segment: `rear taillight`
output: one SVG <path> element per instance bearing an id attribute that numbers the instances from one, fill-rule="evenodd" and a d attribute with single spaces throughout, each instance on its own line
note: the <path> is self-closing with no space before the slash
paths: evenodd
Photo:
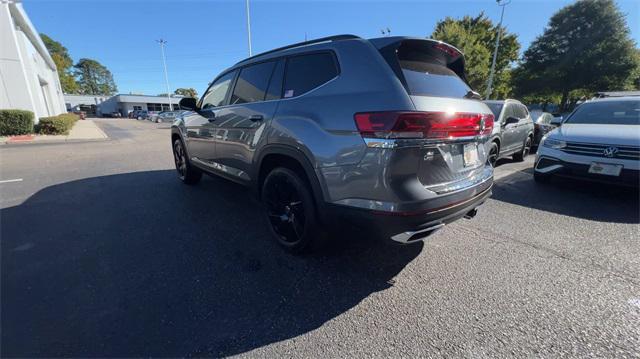
<path id="1" fill-rule="evenodd" d="M 410 138 L 443 139 L 485 135 L 490 134 L 493 128 L 494 116 L 490 114 L 466 113 L 426 112 L 372 112 L 370 113 L 358 113 L 354 115 L 357 128 L 363 137 L 374 138 Z"/>

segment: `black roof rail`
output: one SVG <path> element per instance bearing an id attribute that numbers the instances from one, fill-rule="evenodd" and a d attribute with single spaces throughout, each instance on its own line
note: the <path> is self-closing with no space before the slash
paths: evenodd
<path id="1" fill-rule="evenodd" d="M 281 47 L 264 52 L 257 54 L 242 60 L 236 63 L 236 65 L 247 61 L 251 59 L 256 58 L 268 54 L 292 48 L 314 44 L 323 42 L 336 41 L 351 39 L 362 39 L 358 36 L 349 34 L 345 34 L 341 35 L 337 35 L 325 37 L 297 43 Z"/>

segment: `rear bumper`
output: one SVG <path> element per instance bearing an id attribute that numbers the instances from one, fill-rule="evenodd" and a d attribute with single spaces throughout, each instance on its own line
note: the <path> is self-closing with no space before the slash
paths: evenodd
<path id="1" fill-rule="evenodd" d="M 330 205 L 330 209 L 339 221 L 347 221 L 374 234 L 376 237 L 387 238 L 400 243 L 412 243 L 423 239 L 445 225 L 467 216 L 471 217 L 475 214 L 475 210 L 491 196 L 492 181 L 490 180 L 476 186 L 447 196 L 438 200 L 446 200 L 446 205 L 442 201 L 420 204 L 424 207 L 419 210 L 397 212 L 370 210 L 340 205 Z"/>

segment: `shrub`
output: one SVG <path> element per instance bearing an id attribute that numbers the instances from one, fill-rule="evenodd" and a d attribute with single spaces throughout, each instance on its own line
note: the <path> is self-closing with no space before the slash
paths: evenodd
<path id="1" fill-rule="evenodd" d="M 34 129 L 34 116 L 33 112 L 24 110 L 0 110 L 0 135 L 4 136 L 15 135 L 20 135 L 33 133 Z"/>
<path id="2" fill-rule="evenodd" d="M 75 123 L 78 119 L 78 116 L 74 114 L 61 114 L 56 116 L 40 118 L 38 125 L 36 127 L 37 132 L 40 134 L 57 135 L 63 134 L 67 135 Z"/>

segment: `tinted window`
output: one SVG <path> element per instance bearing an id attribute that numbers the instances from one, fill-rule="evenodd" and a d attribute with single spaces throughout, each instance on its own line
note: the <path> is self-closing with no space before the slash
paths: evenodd
<path id="1" fill-rule="evenodd" d="M 264 100 L 268 85 L 275 65 L 275 60 L 246 67 L 241 70 L 236 83 L 230 103 L 233 104 L 239 104 L 260 101 Z"/>
<path id="2" fill-rule="evenodd" d="M 223 105 L 230 87 L 232 81 L 235 75 L 236 71 L 231 72 L 226 74 L 221 77 L 212 84 L 203 97 L 201 105 L 201 109 L 205 109 L 209 108 L 216 107 Z"/>
<path id="3" fill-rule="evenodd" d="M 585 103 L 579 106 L 564 123 L 583 124 L 600 124 L 623 125 L 640 125 L 640 101 L 608 101 L 602 102 Z"/>
<path id="4" fill-rule="evenodd" d="M 284 83 L 283 97 L 287 98 L 301 95 L 329 81 L 338 75 L 338 71 L 332 54 L 328 53 L 313 54 L 291 57 L 287 59 L 286 72 Z"/>
<path id="5" fill-rule="evenodd" d="M 278 61 L 274 71 L 273 72 L 269 85 L 266 96 L 266 100 L 272 100 L 281 98 L 285 63 L 286 61 L 282 60 Z"/>
<path id="6" fill-rule="evenodd" d="M 471 90 L 455 72 L 442 65 L 434 63 L 413 61 L 404 60 L 400 59 L 399 63 L 408 86 L 408 90 L 411 95 L 418 95 L 448 97 L 462 98 Z"/>
<path id="7" fill-rule="evenodd" d="M 494 115 L 496 120 L 498 120 L 501 111 L 503 106 L 503 103 L 486 103 L 487 105 L 491 110 Z"/>

